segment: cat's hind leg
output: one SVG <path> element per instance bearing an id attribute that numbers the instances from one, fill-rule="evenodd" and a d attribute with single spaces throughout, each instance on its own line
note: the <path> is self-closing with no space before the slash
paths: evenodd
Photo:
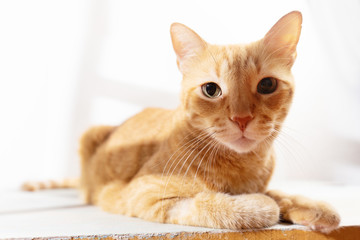
<path id="1" fill-rule="evenodd" d="M 121 183 L 110 183 L 104 188 L 100 194 L 98 204 L 106 211 L 138 217 L 151 221 L 216 228 L 239 229 L 268 227 L 277 223 L 279 216 L 279 208 L 275 201 L 266 195 L 260 194 L 253 194 L 231 195 L 210 191 L 200 184 L 189 181 L 185 181 L 181 178 L 174 177 L 168 178 L 163 178 L 159 176 L 144 176 L 133 180 L 125 186 Z"/>
<path id="2" fill-rule="evenodd" d="M 296 195 L 292 196 L 276 190 L 267 191 L 267 195 L 274 199 L 280 207 L 281 215 L 283 220 L 302 225 L 308 226 L 314 230 L 321 231 L 327 233 L 337 228 L 340 222 L 340 217 L 338 213 L 328 204 L 324 202 L 320 201 L 316 201 L 305 197 Z"/>

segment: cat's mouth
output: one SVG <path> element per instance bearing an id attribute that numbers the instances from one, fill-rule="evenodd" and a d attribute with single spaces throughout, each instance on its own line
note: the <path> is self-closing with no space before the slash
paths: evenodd
<path id="1" fill-rule="evenodd" d="M 238 152 L 242 153 L 247 152 L 252 150 L 255 145 L 256 141 L 256 140 L 251 139 L 244 136 L 242 136 L 237 139 L 231 142 L 230 143 L 231 147 Z"/>
<path id="2" fill-rule="evenodd" d="M 232 129 L 231 132 L 225 132 L 218 135 L 215 137 L 226 146 L 232 150 L 239 153 L 246 153 L 252 151 L 257 145 L 260 142 L 256 135 L 255 135 L 248 130 L 244 132 L 237 130 Z"/>
<path id="3" fill-rule="evenodd" d="M 239 145 L 243 146 L 255 143 L 255 140 L 247 138 L 248 137 L 243 136 L 237 139 L 232 143 L 236 143 L 234 144 Z"/>

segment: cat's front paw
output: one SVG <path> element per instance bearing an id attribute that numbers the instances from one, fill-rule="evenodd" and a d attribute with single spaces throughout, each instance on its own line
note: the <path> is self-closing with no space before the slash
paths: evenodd
<path id="1" fill-rule="evenodd" d="M 330 232 L 338 227 L 340 222 L 340 217 L 338 213 L 328 204 L 324 202 L 313 201 L 309 201 L 308 199 L 302 197 L 298 197 L 295 201 L 296 203 L 296 207 L 289 209 L 287 213 L 288 217 L 292 222 L 310 227 L 313 230 L 320 231 L 326 233 Z"/>
<path id="2" fill-rule="evenodd" d="M 234 227 L 228 226 L 224 226 L 227 228 L 237 229 L 258 228 L 264 228 L 272 226 L 278 223 L 280 214 L 280 208 L 274 200 L 269 197 L 262 194 L 245 194 L 243 195 L 234 196 L 233 199 L 232 208 L 231 208 Z"/>
<path id="3" fill-rule="evenodd" d="M 245 194 L 232 196 L 221 193 L 204 192 L 196 195 L 195 198 L 185 199 L 177 203 L 168 213 L 168 222 L 170 223 L 217 228 L 235 229 L 233 230 L 241 229 L 260 228 L 272 226 L 278 222 L 280 210 L 276 202 L 269 197 L 262 194 Z"/>

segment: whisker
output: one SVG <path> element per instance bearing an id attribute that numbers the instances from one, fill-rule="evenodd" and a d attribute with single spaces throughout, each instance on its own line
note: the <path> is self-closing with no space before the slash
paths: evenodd
<path id="1" fill-rule="evenodd" d="M 181 146 L 181 147 L 176 150 L 167 161 L 166 165 L 164 167 L 162 176 L 163 176 L 167 166 L 170 161 L 177 152 L 186 145 L 187 145 L 185 149 L 184 148 L 178 156 L 177 154 L 177 156 L 171 164 L 166 174 L 165 175 L 169 174 L 169 173 L 171 170 L 171 168 L 176 161 L 178 157 L 182 155 L 188 148 L 190 146 L 195 142 L 195 143 L 201 140 L 198 139 L 203 137 L 207 135 L 207 132 L 202 132 L 200 135 L 200 136 L 195 137 Z M 205 131 L 211 128 L 211 127 L 207 128 L 202 131 Z M 187 137 L 192 134 L 193 133 L 189 133 L 187 136 Z M 194 130 L 193 132 L 195 132 Z"/>
<path id="2" fill-rule="evenodd" d="M 299 172 L 304 172 L 304 169 L 301 163 L 302 163 L 301 159 L 304 159 L 304 155 L 296 149 L 295 149 L 293 145 L 289 145 L 289 141 L 286 139 L 283 138 L 286 136 L 279 134 L 275 140 L 275 146 L 277 150 L 279 150 L 283 158 L 283 159 L 287 159 L 289 155 L 291 158 L 291 159 L 295 160 L 294 162 L 290 161 L 285 161 L 288 163 L 296 163 L 295 167 L 301 171 Z M 300 162 L 299 160 L 300 157 Z M 285 149 L 285 153 L 284 151 Z"/>
<path id="3" fill-rule="evenodd" d="M 191 149 L 192 148 L 188 149 L 190 147 L 192 147 L 192 145 L 187 147 L 188 151 L 178 160 L 176 165 L 174 167 L 170 175 L 168 175 L 171 170 L 171 167 L 169 170 L 167 174 L 167 178 L 168 180 L 166 181 L 163 193 L 163 196 L 165 196 L 166 192 L 167 186 L 172 176 L 178 165 L 179 165 L 183 158 L 187 156 L 187 157 L 183 163 L 183 164 L 179 172 L 179 174 L 184 165 L 188 160 L 193 153 L 197 148 L 197 145 L 201 144 L 201 140 L 202 141 L 206 139 L 211 137 L 211 135 L 205 134 L 206 135 L 199 139 L 194 143 L 195 145 L 192 150 L 188 156 L 187 155 Z"/>
<path id="4" fill-rule="evenodd" d="M 205 131 L 213 127 L 210 127 L 203 129 L 201 134 L 199 136 L 195 136 L 194 138 L 189 141 L 185 142 L 182 146 L 175 151 L 167 161 L 162 173 L 161 178 L 164 178 L 164 174 L 167 166 L 170 161 L 177 152 L 185 146 L 186 146 L 181 152 L 172 162 L 166 174 L 167 178 L 167 180 L 165 184 L 164 190 L 162 194 L 163 198 L 165 197 L 167 186 L 174 171 L 183 158 L 183 157 L 187 155 L 191 149 L 191 145 L 192 147 L 195 143 L 195 146 L 199 144 L 200 142 L 208 137 L 208 133 Z M 173 170 L 170 175 L 168 175 L 172 169 L 173 163 L 174 165 L 176 161 L 178 163 L 175 165 Z M 190 133 L 185 137 L 184 136 L 183 142 L 188 136 L 197 131 L 194 131 Z M 196 130 L 200 132 L 202 131 L 200 130 Z M 185 155 L 183 153 L 186 151 Z M 180 159 L 178 157 L 182 156 Z M 160 208 L 163 209 L 163 206 Z M 189 156 L 192 154 L 191 152 Z M 161 194 L 161 192 L 158 193 Z M 196 149 L 195 147 L 194 150 Z"/>
<path id="5" fill-rule="evenodd" d="M 193 153 L 196 149 L 197 151 L 197 146 L 201 144 L 203 140 L 204 140 L 210 137 L 209 135 L 205 134 L 203 135 L 206 135 L 201 138 L 197 140 L 194 144 L 196 145 L 194 147 L 193 144 L 190 145 L 186 148 L 188 149 L 186 153 L 181 157 L 173 169 L 173 170 L 170 175 L 171 176 L 174 172 L 177 167 L 182 161 L 183 158 L 186 157 L 189 152 L 191 152 L 190 153 L 183 163 L 182 167 L 181 168 L 178 172 L 179 174 L 183 166 L 187 161 Z M 172 168 L 168 169 L 171 170 L 171 169 Z M 168 174 L 170 171 L 167 173 Z M 192 147 L 194 148 L 191 148 Z"/>
<path id="6" fill-rule="evenodd" d="M 205 176 L 206 181 L 208 181 L 208 176 L 210 175 L 210 171 L 212 168 L 213 161 L 215 160 L 216 155 L 219 148 L 219 144 L 215 139 L 215 145 L 212 150 L 208 159 L 211 159 L 206 162 L 205 170 L 205 174 L 207 174 L 207 176 Z"/>
<path id="7" fill-rule="evenodd" d="M 201 159 L 196 171 L 193 179 L 194 183 L 195 183 L 195 182 L 197 175 L 199 169 L 202 163 L 202 162 L 204 159 L 206 155 L 209 151 L 211 148 L 213 151 L 214 147 L 212 148 L 210 147 L 212 146 L 210 146 L 207 151 L 206 151 Z M 212 144 L 217 141 L 213 140 L 210 142 L 208 142 Z"/>
<path id="8" fill-rule="evenodd" d="M 209 141 L 205 146 L 205 147 L 204 147 L 198 152 L 190 163 L 185 173 L 184 174 L 183 180 L 185 178 L 191 166 L 199 155 L 205 148 L 213 142 L 211 141 Z M 184 166 L 184 164 L 187 162 L 185 161 L 182 166 L 180 170 L 181 171 Z M 210 135 L 208 136 L 210 137 L 215 134 L 215 132 Z"/>
<path id="9" fill-rule="evenodd" d="M 257 151 L 250 151 L 259 159 L 263 159 L 255 152 Z"/>

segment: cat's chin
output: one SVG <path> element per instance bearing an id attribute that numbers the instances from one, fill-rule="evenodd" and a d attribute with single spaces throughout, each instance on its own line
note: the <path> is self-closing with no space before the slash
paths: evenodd
<path id="1" fill-rule="evenodd" d="M 239 153 L 246 153 L 252 151 L 256 146 L 257 141 L 255 140 L 244 137 L 242 137 L 235 140 L 236 141 L 227 142 L 226 145 L 231 149 Z"/>

